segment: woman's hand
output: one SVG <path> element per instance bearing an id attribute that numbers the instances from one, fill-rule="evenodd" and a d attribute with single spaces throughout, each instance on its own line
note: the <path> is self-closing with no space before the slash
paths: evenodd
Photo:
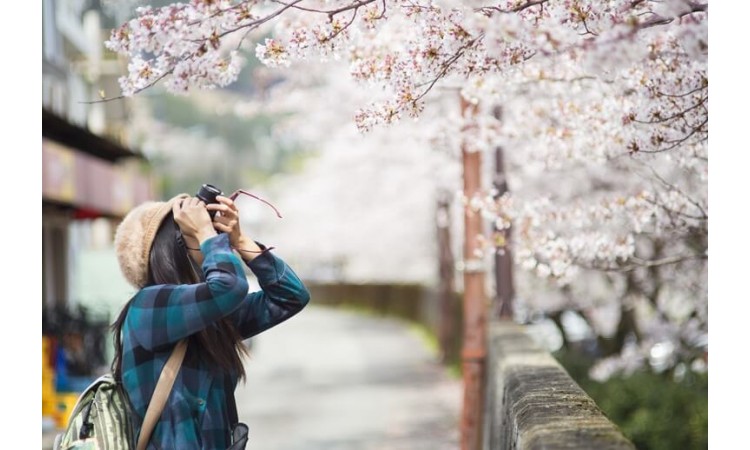
<path id="1" fill-rule="evenodd" d="M 175 222 L 177 223 L 186 240 L 190 240 L 194 239 L 200 244 L 205 240 L 217 234 L 214 228 L 209 214 L 205 204 L 195 197 L 185 198 L 182 202 L 176 202 L 173 206 L 173 214 Z"/>
<path id="2" fill-rule="evenodd" d="M 217 196 L 216 200 L 220 203 L 210 204 L 206 206 L 209 211 L 216 211 L 213 221 L 214 228 L 229 235 L 230 245 L 239 252 L 244 259 L 251 260 L 261 252 L 260 247 L 251 239 L 243 234 L 240 226 L 239 211 L 232 199 L 222 196 Z"/>
<path id="3" fill-rule="evenodd" d="M 219 195 L 215 199 L 220 203 L 213 203 L 206 206 L 207 210 L 212 211 L 216 211 L 213 221 L 213 227 L 217 230 L 229 234 L 230 245 L 235 248 L 239 247 L 240 242 L 242 238 L 242 234 L 239 217 L 239 211 L 232 199 Z"/>

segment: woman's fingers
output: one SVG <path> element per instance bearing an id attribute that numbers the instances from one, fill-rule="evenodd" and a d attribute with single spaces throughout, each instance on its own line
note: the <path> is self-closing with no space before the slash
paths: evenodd
<path id="1" fill-rule="evenodd" d="M 234 202 L 230 198 L 222 196 L 216 196 L 217 203 L 207 205 L 207 209 L 217 212 L 214 217 L 213 222 L 214 228 L 218 231 L 230 234 L 230 240 L 235 244 L 241 234 L 239 220 L 239 212 Z"/>
<path id="2" fill-rule="evenodd" d="M 214 225 L 217 229 L 221 229 L 223 231 L 230 232 L 237 226 L 238 222 L 237 218 L 219 216 L 217 215 L 214 219 Z M 221 228 L 218 227 L 221 226 Z"/>
<path id="3" fill-rule="evenodd" d="M 233 202 L 229 199 L 225 197 L 217 196 L 216 198 L 222 203 L 216 203 L 210 204 L 206 206 L 209 211 L 216 211 L 215 219 L 218 219 L 220 217 L 232 219 L 238 219 L 239 215 L 239 212 Z"/>
<path id="4" fill-rule="evenodd" d="M 236 215 L 236 211 L 232 209 L 228 206 L 223 204 L 217 204 L 213 203 L 206 206 L 206 208 L 210 211 L 216 211 L 220 212 L 222 216 L 226 215 L 230 215 L 232 214 Z"/>
<path id="5" fill-rule="evenodd" d="M 214 221 L 214 227 L 215 229 L 228 234 L 232 232 L 233 227 L 225 224 Z"/>
<path id="6" fill-rule="evenodd" d="M 218 195 L 216 198 L 220 203 L 228 206 L 232 209 L 236 211 L 237 209 L 235 204 L 233 200 L 227 197 Z"/>
<path id="7" fill-rule="evenodd" d="M 220 223 L 224 225 L 232 226 L 234 224 L 238 221 L 236 216 L 234 216 L 234 217 L 230 215 L 226 216 L 221 216 L 217 214 L 214 218 L 214 222 L 216 223 Z"/>
<path id="8" fill-rule="evenodd" d="M 227 197 L 222 196 L 218 196 L 217 195 L 216 200 L 220 203 L 218 204 L 226 207 L 236 215 L 238 216 L 239 212 L 234 202 L 234 201 Z M 220 214 L 225 215 L 226 213 L 225 211 Z"/>
<path id="9" fill-rule="evenodd" d="M 204 203 L 200 200 L 194 197 L 189 197 L 180 202 L 176 202 L 173 206 L 173 213 L 175 221 L 178 225 L 184 234 L 194 236 L 202 231 L 209 230 L 213 231 L 213 225 L 210 217 Z"/>
<path id="10" fill-rule="evenodd" d="M 180 209 L 184 211 L 185 210 L 189 208 L 193 208 L 198 207 L 200 206 L 202 202 L 198 199 L 194 197 L 190 197 L 183 200 L 179 203 Z"/>
<path id="11" fill-rule="evenodd" d="M 172 206 L 172 210 L 174 219 L 178 221 L 180 217 L 182 205 L 182 201 L 178 202 L 174 202 Z"/>

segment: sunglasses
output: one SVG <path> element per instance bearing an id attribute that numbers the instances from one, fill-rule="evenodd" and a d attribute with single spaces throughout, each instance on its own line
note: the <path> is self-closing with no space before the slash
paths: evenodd
<path id="1" fill-rule="evenodd" d="M 269 202 L 247 191 L 242 189 L 238 189 L 228 197 L 233 201 L 241 194 L 247 195 L 264 203 L 271 207 L 276 213 L 276 214 L 280 219 L 282 216 L 278 210 Z"/>

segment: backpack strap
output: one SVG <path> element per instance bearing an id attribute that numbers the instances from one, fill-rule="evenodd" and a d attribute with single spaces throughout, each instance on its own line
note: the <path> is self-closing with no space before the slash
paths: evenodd
<path id="1" fill-rule="evenodd" d="M 169 359 L 163 368 L 146 412 L 138 439 L 136 450 L 145 450 L 152 432 L 156 425 L 160 417 L 168 398 L 170 392 L 185 355 L 188 341 L 184 339 L 175 346 Z"/>

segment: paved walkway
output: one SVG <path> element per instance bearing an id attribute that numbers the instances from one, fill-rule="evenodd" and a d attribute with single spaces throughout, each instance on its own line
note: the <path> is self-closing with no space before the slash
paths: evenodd
<path id="1" fill-rule="evenodd" d="M 461 380 L 449 377 L 417 333 L 401 322 L 311 305 L 294 317 L 252 339 L 252 357 L 247 363 L 247 382 L 237 387 L 237 402 L 240 420 L 248 424 L 250 431 L 248 450 L 455 450 L 459 448 L 459 427 L 462 393 Z M 43 437 L 43 449 L 49 449 L 51 434 Z"/>
<path id="2" fill-rule="evenodd" d="M 318 307 L 311 304 L 297 316 L 254 338 L 251 358 L 247 365 L 248 382 L 238 387 L 237 398 L 240 419 L 249 425 L 251 438 L 248 449 L 272 450 L 458 450 L 460 414 L 462 394 L 461 380 L 450 378 L 416 333 L 401 322 L 365 316 L 354 313 Z"/>

